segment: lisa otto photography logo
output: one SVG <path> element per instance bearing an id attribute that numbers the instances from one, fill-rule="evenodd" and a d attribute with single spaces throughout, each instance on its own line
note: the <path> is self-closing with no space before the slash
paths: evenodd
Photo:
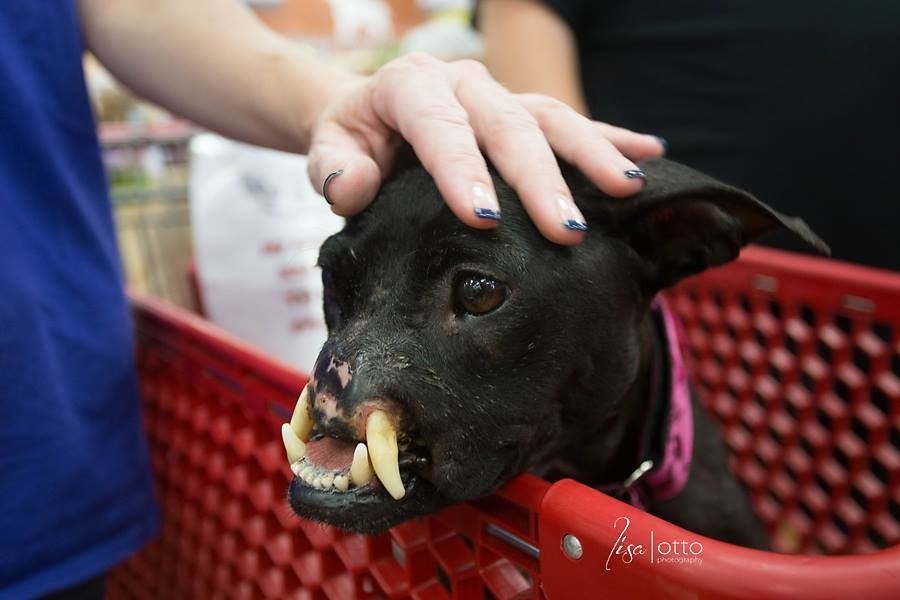
<path id="1" fill-rule="evenodd" d="M 614 522 L 614 527 L 619 533 L 618 537 L 611 550 L 606 561 L 605 570 L 609 572 L 618 561 L 626 565 L 631 563 L 637 558 L 644 560 L 649 560 L 651 564 L 689 564 L 701 566 L 703 562 L 703 546 L 702 542 L 680 539 L 658 539 L 654 532 L 651 528 L 649 545 L 646 540 L 640 541 L 632 541 L 628 536 L 630 521 L 629 517 L 621 516 Z"/>

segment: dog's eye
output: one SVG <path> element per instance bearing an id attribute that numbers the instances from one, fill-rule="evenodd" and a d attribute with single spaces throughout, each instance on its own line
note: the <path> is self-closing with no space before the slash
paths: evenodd
<path id="1" fill-rule="evenodd" d="M 504 302 L 508 294 L 508 287 L 503 283 L 484 275 L 469 273 L 458 278 L 455 288 L 455 303 L 459 312 L 474 315 L 483 315 L 496 309 Z"/>

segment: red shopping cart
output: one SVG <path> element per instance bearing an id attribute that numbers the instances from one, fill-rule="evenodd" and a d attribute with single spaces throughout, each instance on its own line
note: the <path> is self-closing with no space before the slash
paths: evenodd
<path id="1" fill-rule="evenodd" d="M 900 340 L 900 275 L 752 247 L 736 263 L 689 280 L 669 294 L 684 323 L 693 376 L 731 451 L 731 467 L 743 479 L 779 553 L 748 550 L 697 536 L 570 480 L 549 483 L 524 474 L 485 501 L 457 507 L 368 538 L 301 520 L 286 507 L 285 492 L 290 478 L 278 432 L 305 380 L 304 375 L 236 340 L 198 318 L 149 298 L 133 297 L 138 337 L 137 353 L 158 490 L 164 514 L 161 536 L 110 576 L 109 591 L 112 598 L 412 598 L 416 599 L 607 598 L 900 598 Z"/>

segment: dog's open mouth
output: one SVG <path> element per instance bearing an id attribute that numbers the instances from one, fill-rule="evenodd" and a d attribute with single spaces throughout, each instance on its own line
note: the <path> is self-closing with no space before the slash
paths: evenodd
<path id="1" fill-rule="evenodd" d="M 303 504 L 325 508 L 337 508 L 348 507 L 352 504 L 382 501 L 401 502 L 417 479 L 428 473 L 430 463 L 429 452 L 423 444 L 417 443 L 415 429 L 410 426 L 399 428 L 401 420 L 395 412 L 374 402 L 355 415 L 350 424 L 340 427 L 329 427 L 327 433 L 317 429 L 307 387 L 300 396 L 290 422 L 282 425 L 282 436 L 291 469 L 295 476 L 291 489 L 292 500 Z"/>

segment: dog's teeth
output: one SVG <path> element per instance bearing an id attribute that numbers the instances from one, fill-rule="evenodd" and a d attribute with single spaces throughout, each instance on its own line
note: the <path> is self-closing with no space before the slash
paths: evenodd
<path id="1" fill-rule="evenodd" d="M 304 469 L 304 465 L 301 461 L 297 461 L 290 466 L 292 472 L 295 476 L 299 476 L 303 469 Z"/>
<path id="2" fill-rule="evenodd" d="M 321 479 L 318 486 L 322 489 L 326 491 L 331 489 L 333 483 L 334 477 L 333 473 L 326 473 L 321 476 Z"/>
<path id="3" fill-rule="evenodd" d="M 290 421 L 290 426 L 299 440 L 304 442 L 308 440 L 313 427 L 313 422 L 310 416 L 309 410 L 308 391 L 308 386 L 305 386 L 298 399 Z"/>
<path id="4" fill-rule="evenodd" d="M 321 489 L 321 485 L 322 475 L 317 474 L 313 480 L 312 482 L 312 486 L 318 489 Z"/>
<path id="5" fill-rule="evenodd" d="M 350 470 L 350 480 L 355 486 L 360 487 L 366 485 L 371 481 L 373 474 L 373 469 L 370 463 L 367 446 L 363 443 L 358 443 L 354 452 L 352 464 Z"/>
<path id="6" fill-rule="evenodd" d="M 299 478 L 304 480 L 305 481 L 309 473 L 313 472 L 313 467 L 312 467 L 308 465 L 303 467 L 300 471 L 298 475 Z"/>
<path id="7" fill-rule="evenodd" d="M 335 489 L 341 492 L 346 492 L 349 487 L 349 477 L 344 474 L 334 476 L 333 485 Z"/>
<path id="8" fill-rule="evenodd" d="M 396 500 L 403 498 L 405 491 L 399 471 L 397 437 L 396 431 L 387 414 L 379 409 L 369 415 L 366 425 L 366 439 L 373 467 L 376 475 L 390 495 Z"/>
<path id="9" fill-rule="evenodd" d="M 317 473 L 314 468 L 310 468 L 309 471 L 304 472 L 303 478 L 306 484 L 312 485 L 316 477 Z"/>
<path id="10" fill-rule="evenodd" d="M 282 424 L 282 437 L 289 464 L 293 464 L 306 455 L 306 445 L 300 440 L 293 429 L 288 423 Z"/>

